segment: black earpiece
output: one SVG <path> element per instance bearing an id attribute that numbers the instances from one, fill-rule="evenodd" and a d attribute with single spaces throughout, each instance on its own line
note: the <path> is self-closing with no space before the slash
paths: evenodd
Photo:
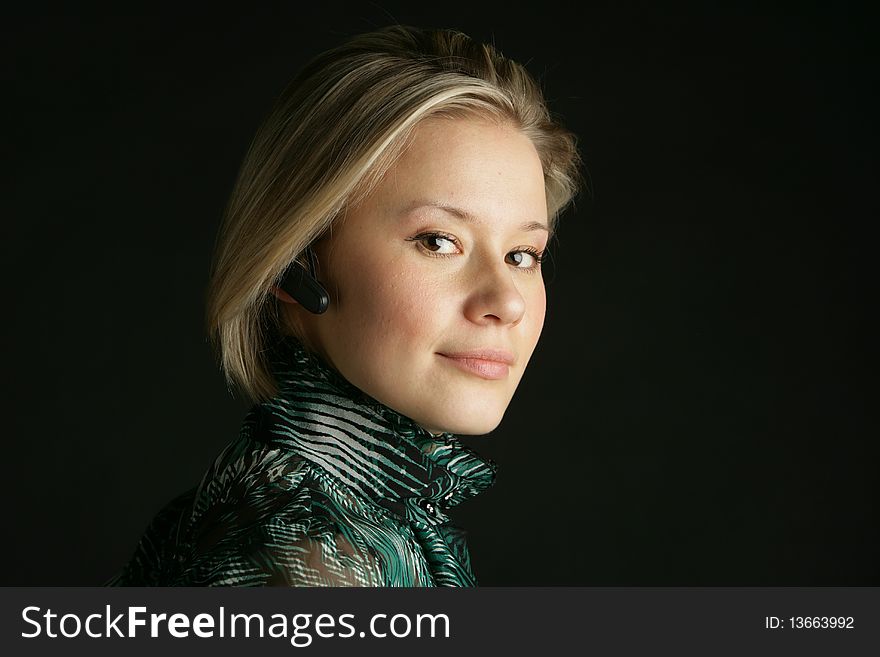
<path id="1" fill-rule="evenodd" d="M 309 264 L 309 272 L 298 262 L 294 261 L 288 268 L 282 276 L 279 287 L 301 304 L 305 309 L 315 314 L 320 314 L 326 311 L 329 303 L 329 297 L 326 290 L 316 278 L 316 257 L 312 248 L 308 247 L 306 251 Z"/>

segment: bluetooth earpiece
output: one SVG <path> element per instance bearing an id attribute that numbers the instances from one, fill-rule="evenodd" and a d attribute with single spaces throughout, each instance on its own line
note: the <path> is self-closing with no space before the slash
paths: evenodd
<path id="1" fill-rule="evenodd" d="M 307 310 L 315 314 L 320 314 L 326 311 L 329 303 L 329 297 L 327 292 L 320 282 L 316 279 L 316 257 L 311 247 L 306 247 L 306 253 L 309 265 L 309 272 L 298 262 L 294 260 L 282 276 L 279 287 L 286 292 Z"/>

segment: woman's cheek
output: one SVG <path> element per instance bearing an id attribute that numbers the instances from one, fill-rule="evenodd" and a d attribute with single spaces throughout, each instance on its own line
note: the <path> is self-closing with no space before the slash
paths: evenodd
<path id="1" fill-rule="evenodd" d="M 546 294 L 544 286 L 541 284 L 535 304 L 535 313 L 539 321 L 539 324 L 543 325 L 546 312 Z"/>

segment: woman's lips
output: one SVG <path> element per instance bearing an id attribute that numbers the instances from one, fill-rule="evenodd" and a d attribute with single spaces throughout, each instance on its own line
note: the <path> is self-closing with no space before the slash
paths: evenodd
<path id="1" fill-rule="evenodd" d="M 509 373 L 509 365 L 503 362 L 478 358 L 468 357 L 453 357 L 442 354 L 438 354 L 451 363 L 463 370 L 486 379 L 494 380 L 506 378 Z"/>

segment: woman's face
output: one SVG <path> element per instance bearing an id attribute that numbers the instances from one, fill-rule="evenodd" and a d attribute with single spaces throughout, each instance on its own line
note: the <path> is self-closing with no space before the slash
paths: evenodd
<path id="1" fill-rule="evenodd" d="M 319 263 L 318 278 L 329 292 L 330 304 L 325 314 L 313 315 L 294 302 L 285 306 L 290 319 L 302 332 L 307 342 L 353 385 L 434 433 L 483 434 L 492 431 L 500 422 L 539 339 L 545 316 L 545 290 L 539 262 L 530 252 L 542 253 L 546 246 L 548 221 L 543 170 L 532 141 L 513 128 L 476 120 L 431 118 L 418 125 L 412 142 L 370 196 L 335 223 L 331 232 L 314 246 Z M 293 301 L 275 288 L 281 300 Z M 460 358 L 472 351 L 470 361 Z"/>

